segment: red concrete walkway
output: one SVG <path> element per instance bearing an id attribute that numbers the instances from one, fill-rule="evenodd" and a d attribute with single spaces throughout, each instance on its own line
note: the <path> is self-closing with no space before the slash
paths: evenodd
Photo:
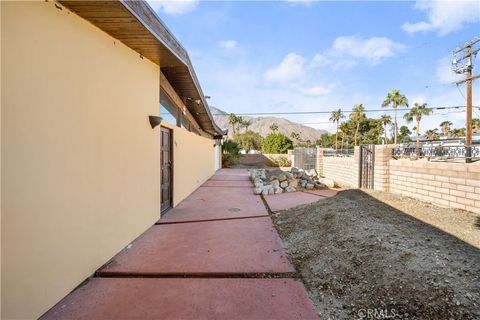
<path id="1" fill-rule="evenodd" d="M 247 188 L 248 171 L 243 169 L 222 169 L 201 187 L 137 239 L 97 272 L 96 276 L 63 299 L 42 317 L 42 319 L 318 319 L 317 315 L 302 284 L 296 280 L 287 278 L 295 271 L 288 261 L 281 242 L 260 196 L 253 195 L 253 188 Z M 266 279 L 276 275 L 282 277 Z M 319 199 L 318 195 L 308 195 Z"/>

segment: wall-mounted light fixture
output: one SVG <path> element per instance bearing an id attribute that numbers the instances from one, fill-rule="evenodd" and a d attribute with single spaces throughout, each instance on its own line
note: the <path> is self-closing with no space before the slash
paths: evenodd
<path id="1" fill-rule="evenodd" d="M 157 116 L 149 116 L 149 122 L 153 130 L 156 126 L 157 126 L 161 124 L 162 118 L 163 117 Z"/>

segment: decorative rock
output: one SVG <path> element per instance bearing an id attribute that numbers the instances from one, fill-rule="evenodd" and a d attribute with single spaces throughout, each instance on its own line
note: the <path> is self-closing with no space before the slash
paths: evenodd
<path id="1" fill-rule="evenodd" d="M 321 183 L 317 181 L 317 182 L 314 183 L 315 188 L 319 189 L 325 186 Z"/>
<path id="2" fill-rule="evenodd" d="M 263 183 L 255 183 L 254 186 L 255 184 L 255 188 L 259 188 L 262 189 L 263 185 Z"/>
<path id="3" fill-rule="evenodd" d="M 335 182 L 331 179 L 321 177 L 320 179 L 319 177 L 319 182 L 328 187 L 331 188 L 335 187 Z"/>
<path id="4" fill-rule="evenodd" d="M 317 173 L 315 169 L 309 169 L 311 170 L 307 170 L 306 173 L 309 177 L 313 177 L 317 176 Z"/>
<path id="5" fill-rule="evenodd" d="M 283 174 L 278 176 L 278 180 L 281 182 L 287 180 L 287 176 Z"/>
<path id="6" fill-rule="evenodd" d="M 306 189 L 309 190 L 310 190 L 314 189 L 314 184 L 310 183 L 307 183 L 306 185 Z"/>
<path id="7" fill-rule="evenodd" d="M 278 188 L 274 188 L 274 192 L 275 194 L 279 194 L 283 192 L 283 189 L 279 187 Z"/>
<path id="8" fill-rule="evenodd" d="M 268 189 L 268 193 L 269 195 L 273 195 L 275 193 L 275 189 L 272 187 Z"/>
<path id="9" fill-rule="evenodd" d="M 268 195 L 268 190 L 270 189 L 266 188 L 263 188 L 261 194 L 264 195 Z"/>
<path id="10" fill-rule="evenodd" d="M 292 174 L 297 174 L 295 173 L 299 172 L 298 168 L 294 167 L 292 167 L 290 171 Z"/>
<path id="11" fill-rule="evenodd" d="M 279 180 L 273 180 L 269 183 L 274 187 L 279 187 L 280 185 L 280 184 Z"/>
<path id="12" fill-rule="evenodd" d="M 284 189 L 287 187 L 288 187 L 289 184 L 288 181 L 283 181 L 280 183 L 280 187 Z"/>
<path id="13" fill-rule="evenodd" d="M 293 178 L 293 174 L 289 172 L 285 172 L 285 175 L 287 179 L 292 179 Z"/>
<path id="14" fill-rule="evenodd" d="M 302 178 L 302 177 L 304 173 L 302 172 L 297 172 L 295 175 L 296 178 Z"/>
<path id="15" fill-rule="evenodd" d="M 297 188 L 298 187 L 298 183 L 299 183 L 297 179 L 290 179 L 292 180 L 288 180 L 289 187 L 290 186 L 294 188 Z"/>
<path id="16" fill-rule="evenodd" d="M 285 191 L 286 192 L 295 192 L 296 190 L 296 189 L 290 186 L 286 188 Z"/>
<path id="17" fill-rule="evenodd" d="M 254 191 L 253 191 L 255 195 L 260 195 L 262 192 L 262 188 L 254 188 Z"/>
<path id="18" fill-rule="evenodd" d="M 305 188 L 308 182 L 305 180 L 300 180 L 300 186 L 303 188 Z"/>

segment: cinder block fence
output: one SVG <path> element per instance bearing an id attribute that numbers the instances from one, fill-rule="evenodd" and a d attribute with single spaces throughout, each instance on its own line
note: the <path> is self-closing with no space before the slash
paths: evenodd
<path id="1" fill-rule="evenodd" d="M 401 159 L 397 160 L 392 158 L 393 145 L 381 145 L 375 146 L 374 167 L 373 177 L 375 190 L 395 193 L 425 201 L 436 205 L 467 210 L 480 214 L 480 162 L 474 163 L 452 162 L 452 163 L 428 161 L 424 159 L 419 160 Z M 356 147 L 353 156 L 327 156 L 321 148 L 317 149 L 316 169 L 319 175 L 332 179 L 340 185 L 355 188 L 359 186 L 360 162 L 358 146 Z"/>

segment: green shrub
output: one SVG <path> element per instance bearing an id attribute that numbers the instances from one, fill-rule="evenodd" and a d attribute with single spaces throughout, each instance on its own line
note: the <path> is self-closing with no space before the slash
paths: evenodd
<path id="1" fill-rule="evenodd" d="M 258 133 L 250 130 L 243 133 L 234 134 L 233 141 L 237 143 L 240 148 L 245 150 L 248 152 L 251 150 L 260 150 L 262 147 L 262 143 L 263 139 L 261 135 Z"/>
<path id="2" fill-rule="evenodd" d="M 263 139 L 262 152 L 265 153 L 276 154 L 283 153 L 287 153 L 288 149 L 293 149 L 293 142 L 285 135 L 281 133 L 271 133 Z"/>
<path id="3" fill-rule="evenodd" d="M 235 142 L 231 140 L 225 140 L 223 144 L 223 153 L 222 162 L 223 166 L 229 166 L 233 165 L 237 163 L 241 155 L 240 154 L 240 149 L 238 143 Z"/>

